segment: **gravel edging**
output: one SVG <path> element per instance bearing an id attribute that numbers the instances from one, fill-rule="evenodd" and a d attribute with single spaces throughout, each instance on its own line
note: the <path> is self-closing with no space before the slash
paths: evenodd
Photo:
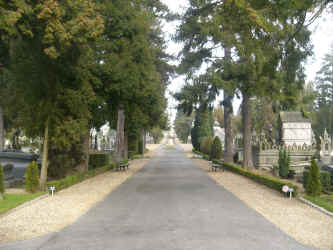
<path id="1" fill-rule="evenodd" d="M 322 207 L 317 205 L 306 199 L 302 197 L 297 198 L 304 203 L 320 211 L 329 216 L 333 217 L 333 213 L 328 211 Z"/>
<path id="2" fill-rule="evenodd" d="M 39 237 L 49 233 L 56 232 L 73 223 L 81 216 L 112 192 L 128 179 L 143 168 L 157 152 L 160 145 L 147 145 L 150 151 L 145 155 L 151 157 L 147 159 L 137 159 L 132 161 L 130 169 L 126 171 L 108 171 L 104 173 L 85 180 L 81 182 L 58 192 L 53 197 L 47 194 L 25 203 L 23 207 L 20 207 L 0 218 L 0 244 Z"/>
<path id="3" fill-rule="evenodd" d="M 14 208 L 13 208 L 6 212 L 2 214 L 0 214 L 0 219 L 9 215 L 21 209 L 33 204 L 34 203 L 40 200 L 47 198 L 49 195 L 50 194 L 45 194 L 43 195 L 42 195 L 26 202 L 25 202 L 22 204 Z"/>

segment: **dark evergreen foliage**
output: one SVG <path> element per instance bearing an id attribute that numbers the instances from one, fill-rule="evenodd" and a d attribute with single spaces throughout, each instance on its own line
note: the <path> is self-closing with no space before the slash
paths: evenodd
<path id="1" fill-rule="evenodd" d="M 200 148 L 200 152 L 201 152 L 209 156 L 210 156 L 213 143 L 213 137 L 211 136 L 207 136 L 205 137 L 201 137 Z"/>
<path id="2" fill-rule="evenodd" d="M 278 162 L 279 170 L 279 176 L 283 178 L 288 178 L 290 165 L 290 157 L 288 152 L 284 149 L 279 151 L 279 158 Z"/>
<path id="3" fill-rule="evenodd" d="M 34 193 L 38 191 L 39 189 L 39 171 L 37 163 L 34 161 L 27 166 L 25 176 L 25 189 L 27 192 Z"/>
<path id="4" fill-rule="evenodd" d="M 219 137 L 216 136 L 214 139 L 212 146 L 210 158 L 213 159 L 221 159 L 222 157 L 222 147 L 221 142 L 219 138 Z"/>
<path id="5" fill-rule="evenodd" d="M 312 196 L 319 196 L 321 193 L 322 189 L 322 185 L 320 181 L 320 173 L 319 168 L 316 161 L 313 159 L 310 166 L 309 173 L 307 179 L 306 189 L 306 193 Z"/>

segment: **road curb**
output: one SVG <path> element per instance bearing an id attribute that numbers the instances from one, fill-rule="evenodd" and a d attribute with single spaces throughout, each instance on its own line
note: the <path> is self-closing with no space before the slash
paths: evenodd
<path id="1" fill-rule="evenodd" d="M 46 198 L 49 197 L 49 194 L 46 194 L 42 195 L 36 198 L 26 202 L 2 214 L 0 214 L 0 219 L 9 215 L 12 213 L 13 213 L 21 209 L 34 203 L 38 201 Z"/>
<path id="2" fill-rule="evenodd" d="M 304 203 L 312 207 L 313 207 L 329 216 L 333 217 L 333 213 L 332 213 L 321 207 L 301 197 L 297 198 Z"/>

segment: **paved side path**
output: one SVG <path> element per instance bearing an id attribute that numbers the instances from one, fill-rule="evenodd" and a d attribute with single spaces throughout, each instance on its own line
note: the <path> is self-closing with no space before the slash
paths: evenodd
<path id="1" fill-rule="evenodd" d="M 35 239 L 6 245 L 0 245 L 0 250 L 29 249 L 47 250 L 51 249 L 68 250 L 82 250 L 86 249 L 99 250 L 109 249 L 116 250 L 188 250 L 251 249 L 294 249 L 311 249 L 296 242 L 256 212 L 248 207 L 233 195 L 216 184 L 199 168 L 179 150 L 161 150 L 158 156 L 153 159 L 138 173 L 122 185 L 75 223 L 59 232 Z"/>

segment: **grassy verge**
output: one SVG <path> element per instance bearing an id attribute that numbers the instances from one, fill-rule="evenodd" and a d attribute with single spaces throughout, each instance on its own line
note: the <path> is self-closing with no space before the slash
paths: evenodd
<path id="1" fill-rule="evenodd" d="M 317 205 L 327 210 L 328 211 L 333 213 L 333 196 L 328 196 L 314 197 L 307 195 L 305 195 L 304 198 Z"/>
<path id="2" fill-rule="evenodd" d="M 169 150 L 175 150 L 176 148 L 176 147 L 172 145 L 168 145 L 164 147 L 164 149 Z"/>
<path id="3" fill-rule="evenodd" d="M 2 214 L 26 202 L 34 199 L 44 194 L 46 194 L 42 192 L 38 193 L 30 194 L 5 194 L 4 196 L 4 200 L 1 200 L 0 203 L 0 214 Z"/>

